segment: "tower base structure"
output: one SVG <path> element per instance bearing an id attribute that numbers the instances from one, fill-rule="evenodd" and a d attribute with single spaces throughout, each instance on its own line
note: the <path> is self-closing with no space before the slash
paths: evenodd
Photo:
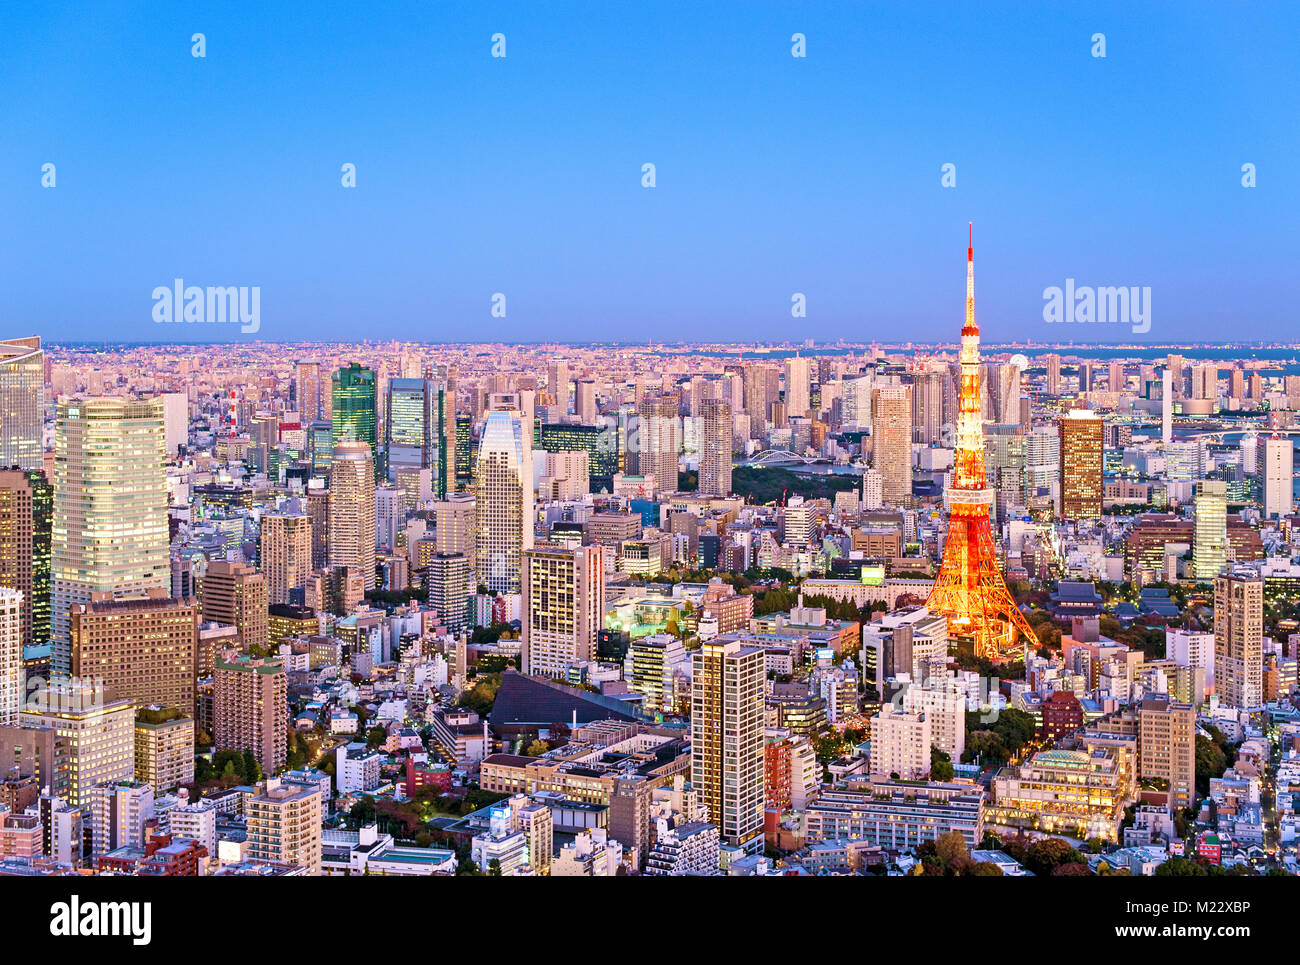
<path id="1" fill-rule="evenodd" d="M 949 524 L 942 565 L 926 604 L 930 612 L 947 616 L 949 638 L 970 638 L 974 655 L 998 662 L 1021 655 L 1026 644 L 1036 648 L 1039 640 L 1007 589 L 996 555 L 989 512 L 991 493 L 987 490 L 950 491 Z"/>

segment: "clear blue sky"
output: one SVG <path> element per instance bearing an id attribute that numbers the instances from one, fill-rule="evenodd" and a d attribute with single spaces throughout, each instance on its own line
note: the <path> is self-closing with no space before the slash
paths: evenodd
<path id="1" fill-rule="evenodd" d="M 987 339 L 1131 338 L 1127 328 L 1046 325 L 1041 291 L 1072 276 L 1080 284 L 1152 287 L 1152 341 L 1300 338 L 1296 237 L 1300 211 L 1300 5 L 1183 3 L 634 3 L 276 2 L 161 2 L 9 3 L 0 6 L 0 288 L 7 334 L 140 340 L 248 338 L 225 326 L 156 326 L 150 292 L 180 276 L 189 284 L 261 286 L 261 338 L 399 337 L 432 340 L 783 338 L 954 339 L 962 318 L 966 221 L 975 221 L 978 314 Z M 809 317 L 792 323 L 791 293 L 806 293 Z M 489 317 L 492 293 L 507 294 L 507 318 Z M 790 57 L 793 32 L 807 34 L 807 59 Z M 357 188 L 340 187 L 342 163 L 357 165 Z M 957 188 L 940 187 L 941 164 L 956 164 Z M 507 58 L 490 57 L 492 33 L 506 34 Z M 57 187 L 41 188 L 41 164 L 57 165 Z M 1092 33 L 1106 34 L 1107 58 L 1090 56 Z M 657 188 L 640 187 L 644 162 L 657 165 Z M 191 57 L 192 33 L 206 34 L 207 58 Z M 1244 162 L 1257 165 L 1257 188 L 1240 186 Z"/>

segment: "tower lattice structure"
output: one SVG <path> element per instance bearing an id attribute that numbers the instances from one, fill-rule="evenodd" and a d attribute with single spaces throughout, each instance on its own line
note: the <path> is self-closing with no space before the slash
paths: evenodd
<path id="1" fill-rule="evenodd" d="M 931 612 L 947 616 L 949 636 L 973 638 L 975 654 L 996 661 L 1016 648 L 1018 634 L 1023 634 L 1029 644 L 1037 646 L 1037 637 L 1007 589 L 993 543 L 990 510 L 994 494 L 987 485 L 981 411 L 979 332 L 974 313 L 973 228 L 968 249 L 966 315 L 961 335 L 959 405 L 953 483 L 945 495 L 948 505 L 948 532 L 940 571 L 926 603 Z"/>

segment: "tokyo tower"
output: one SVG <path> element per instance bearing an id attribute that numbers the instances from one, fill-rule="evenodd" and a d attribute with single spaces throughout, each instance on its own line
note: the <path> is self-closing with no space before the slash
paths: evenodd
<path id="1" fill-rule="evenodd" d="M 973 227 L 968 248 L 966 312 L 959 357 L 960 381 L 955 464 L 952 484 L 945 495 L 948 506 L 948 533 L 940 570 L 926 604 L 931 612 L 947 616 L 949 637 L 971 638 L 976 655 L 996 661 L 1016 648 L 1018 632 L 1036 647 L 1036 635 L 1011 597 L 998 564 L 991 531 L 990 510 L 993 494 L 987 486 L 981 412 L 979 333 L 974 314 Z"/>

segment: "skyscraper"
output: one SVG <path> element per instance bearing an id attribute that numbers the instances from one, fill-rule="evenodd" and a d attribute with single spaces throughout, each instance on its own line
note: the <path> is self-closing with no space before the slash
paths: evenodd
<path id="1" fill-rule="evenodd" d="M 364 442 L 369 446 L 373 471 L 378 462 L 377 439 L 377 381 L 375 371 L 354 362 L 334 372 L 332 379 L 332 402 L 333 406 L 331 440 L 336 450 L 340 441 Z"/>
<path id="2" fill-rule="evenodd" d="M 24 697 L 23 648 L 23 600 L 21 592 L 15 589 L 5 587 L 0 589 L 0 727 L 11 727 L 18 724 Z"/>
<path id="3" fill-rule="evenodd" d="M 1214 583 L 1215 689 L 1225 706 L 1250 710 L 1263 706 L 1263 579 L 1250 575 L 1224 574 L 1216 577 Z"/>
<path id="4" fill-rule="evenodd" d="M 24 646 L 48 643 L 50 636 L 50 582 L 53 491 L 42 470 L 0 470 L 0 587 L 8 587 L 22 592 L 22 629 Z"/>
<path id="5" fill-rule="evenodd" d="M 534 503 L 531 436 L 525 432 L 523 414 L 515 408 L 489 411 L 484 423 L 475 469 L 476 520 L 475 577 L 492 592 L 519 593 L 522 553 L 533 546 Z"/>
<path id="6" fill-rule="evenodd" d="M 137 708 L 153 705 L 176 708 L 186 715 L 194 714 L 198 609 L 196 600 L 177 600 L 161 589 L 153 589 L 146 596 L 115 600 L 110 593 L 96 594 L 90 602 L 72 604 L 72 674 L 76 677 L 100 678 L 112 696 L 130 699 Z"/>
<path id="7" fill-rule="evenodd" d="M 872 395 L 872 443 L 873 465 L 881 473 L 884 501 L 899 508 L 907 506 L 912 495 L 912 410 L 911 387 L 899 385 L 874 388 Z"/>
<path id="8" fill-rule="evenodd" d="M 385 457 L 387 479 L 396 480 L 396 470 L 401 468 L 428 469 L 438 462 L 438 441 L 442 433 L 442 425 L 438 418 L 438 391 L 431 379 L 396 378 L 389 381 L 386 399 L 385 434 Z"/>
<path id="9" fill-rule="evenodd" d="M 1293 504 L 1293 486 L 1294 448 L 1291 438 L 1274 433 L 1268 436 L 1260 434 L 1256 462 L 1262 489 L 1261 509 L 1263 517 L 1270 518 L 1290 515 Z"/>
<path id="10" fill-rule="evenodd" d="M 920 372 L 913 375 L 912 390 L 913 418 L 913 441 L 927 446 L 942 443 L 943 407 L 943 375 L 937 372 Z"/>
<path id="11" fill-rule="evenodd" d="M 320 375 L 320 363 L 298 361 L 295 366 L 294 389 L 294 401 L 301 423 L 305 425 L 322 418 Z"/>
<path id="12" fill-rule="evenodd" d="M 70 673 L 70 606 L 75 602 L 88 603 L 95 591 L 106 591 L 122 596 L 170 586 L 168 503 L 165 471 L 163 409 L 160 399 L 93 398 L 60 402 L 57 418 L 51 577 L 52 669 L 57 676 Z"/>
<path id="13" fill-rule="evenodd" d="M 1200 480 L 1197 485 L 1194 508 L 1195 516 L 1194 526 L 1193 571 L 1194 578 L 1199 581 L 1210 581 L 1218 575 L 1226 563 L 1227 541 L 1227 528 L 1226 513 L 1227 499 L 1225 482 L 1214 480 Z"/>
<path id="14" fill-rule="evenodd" d="M 1054 396 L 1059 395 L 1061 391 L 1061 357 L 1055 353 L 1044 356 L 1045 366 L 1045 386 L 1047 394 Z"/>
<path id="15" fill-rule="evenodd" d="M 596 383 L 591 380 L 580 380 L 574 383 L 574 412 L 580 424 L 587 425 L 595 425 L 598 410 L 597 406 Z"/>
<path id="16" fill-rule="evenodd" d="M 201 587 L 202 614 L 204 621 L 221 623 L 237 627 L 244 647 L 265 650 L 269 642 L 268 590 L 266 577 L 249 564 L 219 560 L 209 563 Z"/>
<path id="17" fill-rule="evenodd" d="M 675 393 L 644 397 L 638 405 L 638 418 L 639 470 L 641 475 L 655 480 L 655 490 L 658 495 L 678 490 L 678 459 L 681 446 L 681 421 L 678 416 L 679 398 Z"/>
<path id="18" fill-rule="evenodd" d="M 335 444 L 330 480 L 328 528 L 328 559 L 330 566 L 351 566 L 361 573 L 366 591 L 375 588 L 376 505 L 372 450 L 366 442 L 348 441 Z"/>
<path id="19" fill-rule="evenodd" d="M 251 751 L 265 773 L 275 773 L 286 760 L 288 712 L 286 671 L 280 664 L 242 657 L 233 661 L 218 663 L 215 668 L 213 695 L 213 736 L 217 747 Z"/>
<path id="20" fill-rule="evenodd" d="M 262 517 L 260 536 L 260 564 L 267 583 L 268 604 L 272 605 L 289 603 L 291 590 L 305 585 L 313 571 L 312 546 L 313 538 L 311 517 L 305 513 L 271 512 Z"/>
<path id="21" fill-rule="evenodd" d="M 796 356 L 787 360 L 785 368 L 785 397 L 787 417 L 802 417 L 808 414 L 810 406 L 811 359 Z"/>
<path id="22" fill-rule="evenodd" d="M 738 641 L 713 640 L 704 643 L 693 655 L 691 726 L 691 781 L 708 811 L 707 820 L 717 825 L 722 838 L 729 846 L 755 852 L 761 849 L 763 837 L 764 779 L 764 650 L 760 647 L 748 646 Z"/>
<path id="23" fill-rule="evenodd" d="M 603 625 L 605 604 L 604 585 L 604 548 L 600 546 L 581 546 L 570 548 L 542 546 L 527 550 L 523 555 L 522 602 L 522 643 L 525 669 L 528 674 L 562 677 L 572 663 L 594 659 L 597 634 Z"/>
<path id="24" fill-rule="evenodd" d="M 703 495 L 726 496 L 731 494 L 733 434 L 732 429 L 733 424 L 730 404 L 716 399 L 704 399 L 700 404 L 701 425 L 698 490 Z"/>
<path id="25" fill-rule="evenodd" d="M 471 557 L 461 553 L 446 553 L 436 552 L 428 559 L 426 573 L 427 600 L 430 606 L 437 610 L 442 621 L 449 631 L 457 634 L 467 623 L 467 609 L 469 593 L 473 588 L 469 585 Z"/>
<path id="26" fill-rule="evenodd" d="M 1095 520 L 1101 517 L 1103 492 L 1103 422 L 1100 416 L 1088 410 L 1072 409 L 1059 420 L 1061 517 L 1072 520 Z"/>
<path id="27" fill-rule="evenodd" d="M 39 336 L 24 338 L 0 340 L 0 467 L 12 466 L 31 471 L 43 469 L 43 445 L 44 357 Z"/>

